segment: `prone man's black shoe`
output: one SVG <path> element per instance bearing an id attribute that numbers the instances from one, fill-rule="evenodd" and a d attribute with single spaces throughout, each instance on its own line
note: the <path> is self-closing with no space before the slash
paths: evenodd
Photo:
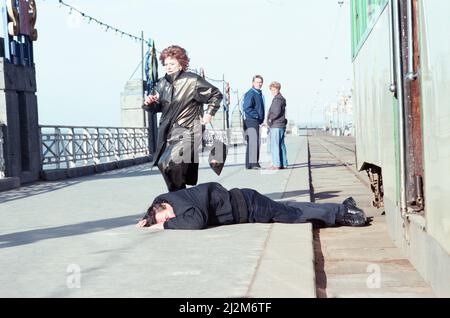
<path id="1" fill-rule="evenodd" d="M 348 208 L 356 208 L 357 204 L 355 200 L 351 197 L 349 197 L 345 199 L 342 204 Z"/>
<path id="2" fill-rule="evenodd" d="M 361 227 L 366 225 L 367 219 L 364 213 L 350 213 L 346 212 L 343 216 L 336 219 L 336 223 L 343 226 L 348 226 Z"/>
<path id="3" fill-rule="evenodd" d="M 343 216 L 337 216 L 336 223 L 341 225 L 348 226 L 364 226 L 367 222 L 367 218 L 363 210 L 357 207 L 356 202 L 351 196 L 343 201 L 343 205 L 344 205 L 346 210 Z"/>

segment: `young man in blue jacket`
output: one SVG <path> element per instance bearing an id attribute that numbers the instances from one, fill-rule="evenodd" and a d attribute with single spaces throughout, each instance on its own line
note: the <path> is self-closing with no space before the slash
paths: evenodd
<path id="1" fill-rule="evenodd" d="M 264 121 L 265 115 L 264 100 L 261 89 L 263 85 L 263 77 L 260 75 L 255 75 L 253 78 L 252 88 L 244 95 L 243 107 L 244 125 L 246 139 L 247 143 L 246 154 L 246 169 L 260 169 L 259 161 L 260 145 L 260 126 Z"/>
<path id="2" fill-rule="evenodd" d="M 143 218 L 136 226 L 141 227 L 146 227 L 150 226 L 155 229 L 173 229 L 196 230 L 204 229 L 210 226 L 226 225 L 244 223 L 270 223 L 274 222 L 285 223 L 300 223 L 311 222 L 316 227 L 334 226 L 338 225 L 351 226 L 363 226 L 368 223 L 364 212 L 356 206 L 356 202 L 351 198 L 347 198 L 342 204 L 330 203 L 319 203 L 299 202 L 295 207 L 274 201 L 252 189 L 241 189 L 235 188 L 228 191 L 218 183 L 210 182 L 193 187 L 163 194 L 156 197 Z"/>

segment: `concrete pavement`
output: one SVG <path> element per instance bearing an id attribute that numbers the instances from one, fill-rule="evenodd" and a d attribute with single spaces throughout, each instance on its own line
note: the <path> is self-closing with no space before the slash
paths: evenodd
<path id="1" fill-rule="evenodd" d="M 154 231 L 136 228 L 135 223 L 139 220 L 154 197 L 167 190 L 158 170 L 147 164 L 87 177 L 54 182 L 38 183 L 0 194 L 0 297 L 315 297 L 315 290 L 311 226 L 307 224 L 244 224 L 212 228 L 200 231 Z M 219 178 L 209 168 L 204 157 L 199 175 L 199 183 L 211 181 L 219 182 L 226 187 L 253 188 L 274 199 L 296 202 L 310 200 L 307 143 L 305 136 L 287 138 L 288 153 L 291 169 L 277 171 L 244 169 L 244 147 L 230 149 L 227 164 Z M 264 167 L 270 165 L 269 155 L 263 146 L 261 162 Z"/>

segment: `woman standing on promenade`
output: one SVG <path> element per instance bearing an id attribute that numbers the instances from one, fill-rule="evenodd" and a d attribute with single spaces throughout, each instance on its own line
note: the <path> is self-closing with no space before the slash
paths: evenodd
<path id="1" fill-rule="evenodd" d="M 274 97 L 270 108 L 267 121 L 270 128 L 270 141 L 272 157 L 272 167 L 269 169 L 275 170 L 287 168 L 288 164 L 285 140 L 285 135 L 287 122 L 285 114 L 286 110 L 286 99 L 280 94 L 281 84 L 277 82 L 272 82 L 269 87 L 271 92 Z"/>
<path id="2" fill-rule="evenodd" d="M 199 75 L 188 71 L 189 59 L 185 49 L 174 45 L 163 50 L 160 56 L 160 61 L 164 66 L 166 73 L 164 77 L 160 79 L 156 85 L 154 94 L 146 97 L 144 104 L 147 111 L 154 112 L 162 112 L 159 128 L 157 145 L 154 164 L 157 165 L 163 176 L 169 191 L 174 191 L 186 188 L 186 185 L 197 185 L 199 160 L 198 152 L 202 142 L 202 126 L 210 122 L 220 106 L 222 95 L 219 89 L 209 83 Z M 209 105 L 204 115 L 203 104 Z"/>

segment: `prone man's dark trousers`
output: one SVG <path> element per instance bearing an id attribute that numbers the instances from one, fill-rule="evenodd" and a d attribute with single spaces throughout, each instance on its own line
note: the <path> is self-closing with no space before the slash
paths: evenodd
<path id="1" fill-rule="evenodd" d="M 252 189 L 241 189 L 247 204 L 249 213 L 249 223 L 269 223 L 273 222 L 286 223 L 304 223 L 311 222 L 315 227 L 332 226 L 336 225 L 336 215 L 342 215 L 346 212 L 346 208 L 343 204 L 329 203 L 291 202 L 289 204 L 275 201 L 267 197 Z"/>

